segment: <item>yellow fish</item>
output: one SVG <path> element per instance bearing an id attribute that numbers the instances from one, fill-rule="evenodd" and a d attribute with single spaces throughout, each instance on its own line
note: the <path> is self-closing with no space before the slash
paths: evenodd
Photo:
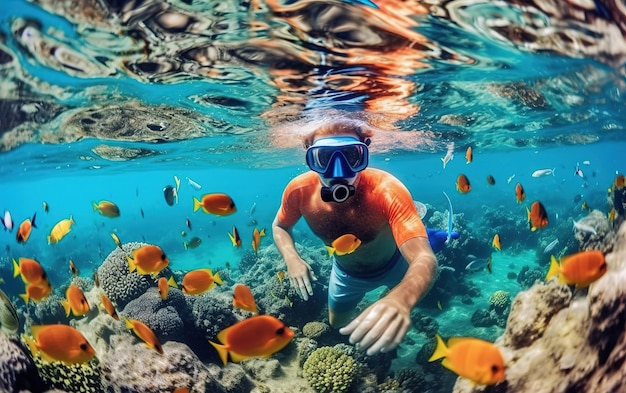
<path id="1" fill-rule="evenodd" d="M 328 251 L 330 257 L 335 254 L 339 256 L 349 254 L 355 251 L 361 244 L 361 240 L 352 234 L 344 234 L 333 241 L 330 246 L 325 246 Z"/>
<path id="2" fill-rule="evenodd" d="M 64 219 L 58 222 L 52 229 L 50 234 L 47 238 L 48 244 L 52 245 L 57 243 L 65 236 L 71 231 L 71 226 L 76 223 L 71 215 L 69 219 Z"/>
<path id="3" fill-rule="evenodd" d="M 119 238 L 115 233 L 111 233 L 111 236 L 117 247 L 122 248 L 120 239 Z"/>

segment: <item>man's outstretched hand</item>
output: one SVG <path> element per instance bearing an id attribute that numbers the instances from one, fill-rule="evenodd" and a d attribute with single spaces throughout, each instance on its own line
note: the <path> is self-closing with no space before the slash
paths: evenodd
<path id="1" fill-rule="evenodd" d="M 427 228 L 427 232 L 430 245 L 434 253 L 436 253 L 444 249 L 448 234 L 446 230 L 433 229 Z M 451 239 L 458 239 L 460 235 L 458 232 L 454 231 L 451 234 Z"/>

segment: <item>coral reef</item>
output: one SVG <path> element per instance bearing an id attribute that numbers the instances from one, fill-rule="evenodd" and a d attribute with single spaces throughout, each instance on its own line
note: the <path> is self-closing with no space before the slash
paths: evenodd
<path id="1" fill-rule="evenodd" d="M 0 330 L 0 391 L 10 393 L 22 391 L 40 392 L 44 390 L 44 386 L 43 382 L 38 375 L 35 365 L 33 361 L 19 340 L 6 334 L 6 333 Z"/>
<path id="2" fill-rule="evenodd" d="M 304 364 L 303 369 L 303 374 L 314 390 L 319 393 L 342 393 L 346 392 L 355 380 L 359 372 L 359 367 L 356 360 L 342 351 L 333 347 L 324 346 L 313 351 Z"/>
<path id="3" fill-rule="evenodd" d="M 538 283 L 528 290 L 520 293 L 514 298 L 505 334 L 495 342 L 500 348 L 506 361 L 506 380 L 493 387 L 494 391 L 527 392 L 535 391 L 558 392 L 618 392 L 626 390 L 623 365 L 626 360 L 626 286 L 622 283 L 626 282 L 626 225 L 622 225 L 615 239 L 613 252 L 606 255 L 607 273 L 590 286 L 588 293 L 578 290 L 573 297 L 571 289 L 552 280 L 548 284 Z M 459 378 L 453 388 L 456 393 L 476 392 L 483 389 L 471 384 L 466 380 Z"/>
<path id="4" fill-rule="evenodd" d="M 39 374 L 42 379 L 49 387 L 57 389 L 70 393 L 104 393 L 104 388 L 102 384 L 99 365 L 96 357 L 89 362 L 82 364 L 78 364 L 68 365 L 62 362 L 57 361 L 53 362 L 47 362 L 35 356 L 34 360 Z"/>
<path id="5" fill-rule="evenodd" d="M 591 228 L 596 231 L 593 233 L 579 230 L 574 227 L 574 238 L 578 241 L 580 250 L 600 250 L 606 253 L 611 250 L 614 236 L 614 234 L 609 222 L 605 214 L 598 210 L 592 210 L 587 216 L 579 220 L 578 223 Z"/>
<path id="6" fill-rule="evenodd" d="M 505 314 L 507 309 L 511 303 L 510 296 L 508 292 L 502 290 L 498 290 L 492 294 L 489 299 L 490 309 L 495 311 L 499 315 Z"/>

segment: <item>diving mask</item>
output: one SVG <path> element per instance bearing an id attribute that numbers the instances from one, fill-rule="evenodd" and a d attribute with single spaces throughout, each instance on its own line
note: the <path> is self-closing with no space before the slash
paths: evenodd
<path id="1" fill-rule="evenodd" d="M 327 201 L 343 202 L 353 195 L 355 191 L 353 184 L 357 173 L 365 169 L 368 164 L 369 152 L 368 148 L 369 138 L 365 144 L 354 137 L 344 136 L 338 136 L 318 139 L 306 152 L 306 161 L 310 169 L 320 174 L 323 185 L 321 193 L 322 200 Z"/>

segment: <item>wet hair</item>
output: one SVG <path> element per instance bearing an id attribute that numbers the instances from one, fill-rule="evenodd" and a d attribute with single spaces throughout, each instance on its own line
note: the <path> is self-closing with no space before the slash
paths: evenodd
<path id="1" fill-rule="evenodd" d="M 324 137 L 330 137 L 338 135 L 353 135 L 359 139 L 360 141 L 365 143 L 369 138 L 373 136 L 373 130 L 369 125 L 361 121 L 350 119 L 337 119 L 339 120 L 334 120 L 319 127 L 303 138 L 303 144 L 306 149 L 313 144 L 315 140 Z"/>

